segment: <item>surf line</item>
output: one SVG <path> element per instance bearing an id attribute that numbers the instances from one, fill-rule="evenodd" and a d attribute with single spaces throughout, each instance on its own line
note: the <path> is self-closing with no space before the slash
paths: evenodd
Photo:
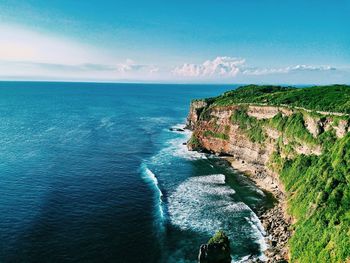
<path id="1" fill-rule="evenodd" d="M 163 194 L 159 186 L 158 180 L 154 173 L 149 169 L 145 163 L 142 163 L 141 167 L 142 179 L 147 183 L 151 185 L 155 190 L 157 196 L 158 202 L 158 210 L 160 217 L 162 220 L 162 222 L 164 218 L 163 203 Z"/>

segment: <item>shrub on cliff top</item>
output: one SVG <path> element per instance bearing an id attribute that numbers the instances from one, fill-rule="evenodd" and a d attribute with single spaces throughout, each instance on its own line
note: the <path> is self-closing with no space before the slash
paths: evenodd
<path id="1" fill-rule="evenodd" d="M 208 244 L 217 244 L 228 243 L 229 241 L 229 240 L 225 233 L 221 230 L 220 230 L 211 238 L 210 239 L 208 242 Z"/>

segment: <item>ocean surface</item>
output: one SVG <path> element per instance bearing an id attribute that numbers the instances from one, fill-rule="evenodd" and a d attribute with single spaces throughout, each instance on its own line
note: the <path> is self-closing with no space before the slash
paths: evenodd
<path id="1" fill-rule="evenodd" d="M 250 256 L 263 258 L 262 252 L 266 247 L 260 222 L 253 211 L 271 205 L 271 198 L 241 174 L 221 164 L 216 157 L 188 151 L 183 143 L 189 139 L 190 132 L 171 132 L 170 127 L 184 127 L 191 99 L 218 95 L 236 86 L 185 85 L 104 84 L 87 83 L 0 82 L 0 262 L 196 262 L 199 246 L 204 243 L 219 229 L 225 230 L 231 239 L 232 255 L 236 263 Z"/>

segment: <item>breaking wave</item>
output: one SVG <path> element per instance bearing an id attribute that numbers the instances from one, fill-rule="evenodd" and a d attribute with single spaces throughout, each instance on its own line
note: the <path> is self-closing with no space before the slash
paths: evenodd
<path id="1" fill-rule="evenodd" d="M 159 187 L 158 180 L 154 173 L 148 168 L 146 164 L 142 163 L 141 168 L 142 177 L 146 183 L 150 184 L 155 190 L 157 202 L 158 202 L 157 206 L 159 215 L 162 220 L 164 219 L 163 203 L 162 196 L 163 198 L 163 194 L 160 188 Z"/>
<path id="2" fill-rule="evenodd" d="M 151 158 L 152 163 L 156 163 L 160 164 L 168 161 L 174 157 L 190 160 L 205 159 L 207 158 L 205 154 L 193 151 L 190 151 L 187 149 L 186 142 L 190 139 L 192 132 L 188 130 L 184 130 L 183 132 L 173 131 L 171 132 L 177 134 L 176 138 L 174 138 L 167 140 L 163 149 L 162 149 L 155 155 Z M 172 127 L 174 128 L 183 128 L 185 124 L 179 124 Z"/>
<path id="3" fill-rule="evenodd" d="M 237 211 L 250 210 L 243 202 L 233 203 L 230 195 L 235 194 L 235 191 L 231 188 L 225 185 L 225 176 L 221 174 L 214 175 L 202 176 L 190 178 L 179 186 L 174 193 L 169 196 L 168 201 L 168 210 L 171 223 L 183 230 L 193 230 L 210 234 L 220 229 L 224 228 L 226 222 L 225 218 L 228 212 L 233 212 Z"/>
<path id="4" fill-rule="evenodd" d="M 222 229 L 233 239 L 240 234 L 249 236 L 250 240 L 259 245 L 260 251 L 264 251 L 266 247 L 264 236 L 265 233 L 261 224 L 255 213 L 244 203 L 239 201 L 235 201 L 235 191 L 225 184 L 225 175 L 221 174 L 215 174 L 190 178 L 178 186 L 175 192 L 170 195 L 168 199 L 168 209 L 169 219 L 172 224 L 184 231 L 189 230 L 211 235 L 219 229 Z M 263 261 L 263 255 L 259 256 Z"/>
<path id="5" fill-rule="evenodd" d="M 161 226 L 164 227 L 168 224 L 177 228 L 183 233 L 190 233 L 195 232 L 202 236 L 212 236 L 217 230 L 222 229 L 227 233 L 237 250 L 243 250 L 238 246 L 249 247 L 246 251 L 252 252 L 252 255 L 243 254 L 234 256 L 234 262 L 244 262 L 247 257 L 259 257 L 260 260 L 266 260 L 262 252 L 267 248 L 265 241 L 265 232 L 258 218 L 248 205 L 241 201 L 233 188 L 226 184 L 224 174 L 201 175 L 187 178 L 179 174 L 182 170 L 176 171 L 172 169 L 179 166 L 179 158 L 188 161 L 193 161 L 207 158 L 205 154 L 196 152 L 188 151 L 187 147 L 184 143 L 188 141 L 191 136 L 191 131 L 171 131 L 175 136 L 168 137 L 163 146 L 158 152 L 147 160 L 148 167 L 144 162 L 141 166 L 142 174 L 143 179 L 154 189 L 157 206 L 157 213 L 161 221 Z M 191 260 L 187 261 L 185 254 L 186 242 L 193 242 L 189 240 L 180 240 L 177 248 L 167 252 L 171 253 L 167 257 L 167 262 L 192 262 Z M 166 194 L 164 198 L 158 182 L 157 176 L 161 177 L 162 186 Z M 183 128 L 184 124 L 179 124 L 172 127 L 175 128 Z M 174 178 L 174 172 L 178 174 L 177 179 Z M 178 184 L 177 180 L 184 180 Z M 214 168 L 214 166 L 210 164 L 210 168 Z M 256 249 L 250 250 L 251 246 Z"/>

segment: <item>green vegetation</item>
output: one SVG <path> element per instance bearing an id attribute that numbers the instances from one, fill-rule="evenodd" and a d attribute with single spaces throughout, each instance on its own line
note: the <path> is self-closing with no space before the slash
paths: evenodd
<path id="1" fill-rule="evenodd" d="M 188 140 L 188 144 L 190 144 L 191 145 L 193 149 L 199 149 L 201 146 L 201 144 L 199 140 L 195 135 L 196 134 L 192 134 L 192 135 L 189 141 Z"/>
<path id="2" fill-rule="evenodd" d="M 318 144 L 318 140 L 314 138 L 312 134 L 308 131 L 305 125 L 303 114 L 300 112 L 296 112 L 298 113 L 293 114 L 290 116 L 284 116 L 280 113 L 271 119 L 269 123 L 271 126 L 279 131 L 283 131 L 284 136 L 291 138 L 299 139 L 300 141 L 305 142 L 311 144 Z"/>
<path id="3" fill-rule="evenodd" d="M 289 200 L 289 213 L 293 215 L 297 220 L 295 226 L 295 232 L 290 240 L 291 258 L 292 262 L 344 262 L 350 259 L 350 134 L 338 141 L 320 156 L 309 156 L 299 155 L 294 160 L 282 159 L 276 152 L 271 158 L 272 165 L 280 174 L 282 180 L 288 193 L 290 193 Z"/>
<path id="4" fill-rule="evenodd" d="M 206 100 L 210 105 L 225 106 L 241 103 L 251 103 L 273 105 L 286 105 L 294 107 L 300 107 L 312 110 L 334 112 L 338 112 L 350 114 L 350 86 L 344 85 L 319 86 L 304 88 L 299 88 L 275 86 L 263 86 L 249 85 L 247 86 L 243 86 L 232 91 L 227 92 L 220 96 L 215 98 L 211 98 Z"/>
<path id="5" fill-rule="evenodd" d="M 280 112 L 274 117 L 268 120 L 260 119 L 259 121 L 257 118 L 249 116 L 247 113 L 247 109 L 243 106 L 242 107 L 234 111 L 231 117 L 232 123 L 238 124 L 241 130 L 247 135 L 249 139 L 253 142 L 263 143 L 266 139 L 266 135 L 264 131 L 264 127 L 270 127 L 275 129 L 281 132 L 283 131 L 284 136 L 290 138 L 297 139 L 300 141 L 315 145 L 319 143 L 319 142 L 307 129 L 305 125 L 304 120 L 303 114 L 299 112 L 291 115 L 292 116 L 283 116 Z"/>
<path id="6" fill-rule="evenodd" d="M 227 134 L 223 133 L 218 133 L 211 131 L 208 130 L 204 132 L 204 136 L 207 137 L 213 137 L 218 138 L 224 140 L 228 140 L 229 138 Z"/>
<path id="7" fill-rule="evenodd" d="M 271 155 L 269 164 L 270 168 L 279 173 L 289 195 L 289 213 L 296 218 L 297 222 L 294 226 L 295 232 L 290 240 L 291 262 L 344 262 L 350 258 L 350 134 L 340 140 L 336 138 L 334 130 L 322 131 L 320 135 L 315 138 L 306 128 L 303 113 L 297 112 L 289 116 L 284 116 L 280 113 L 271 119 L 261 120 L 248 116 L 246 108 L 243 106 L 232 114 L 231 121 L 238 124 L 253 142 L 264 142 L 263 127 L 270 127 L 276 129 L 282 134 L 276 142 L 278 151 Z M 322 156 L 308 156 L 295 154 L 294 147 L 300 143 L 314 145 L 322 145 L 324 150 Z M 289 144 L 283 144 L 283 137 L 289 138 Z"/>
<path id="8" fill-rule="evenodd" d="M 246 133 L 248 137 L 252 142 L 256 142 L 261 143 L 265 140 L 266 136 L 263 130 L 263 121 L 260 121 L 253 117 L 248 116 L 247 111 L 244 107 L 234 111 L 231 117 L 231 121 L 239 125 L 240 129 Z"/>
<path id="9" fill-rule="evenodd" d="M 221 230 L 219 231 L 211 238 L 210 239 L 208 242 L 208 244 L 227 244 L 229 242 L 228 238 L 225 233 Z"/>

